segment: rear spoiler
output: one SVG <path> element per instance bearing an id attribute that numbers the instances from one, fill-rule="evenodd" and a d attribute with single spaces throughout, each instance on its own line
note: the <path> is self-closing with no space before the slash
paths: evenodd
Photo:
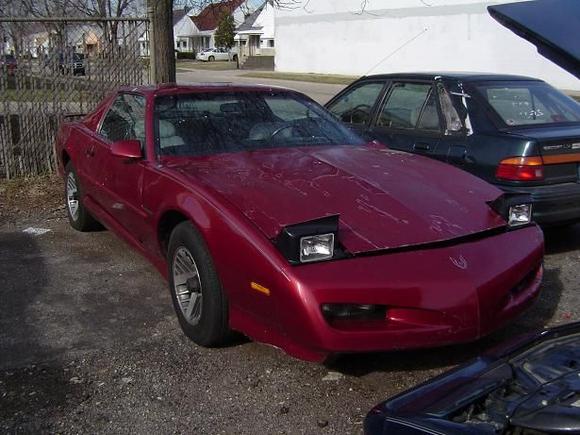
<path id="1" fill-rule="evenodd" d="M 64 119 L 69 121 L 81 119 L 87 115 L 86 113 L 68 113 L 70 114 L 65 114 L 63 117 Z"/>

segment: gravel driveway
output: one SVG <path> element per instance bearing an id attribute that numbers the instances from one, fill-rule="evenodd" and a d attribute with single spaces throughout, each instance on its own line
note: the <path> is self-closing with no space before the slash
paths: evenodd
<path id="1" fill-rule="evenodd" d="M 182 336 L 175 318 L 166 284 L 148 263 L 108 231 L 81 233 L 70 230 L 57 194 L 61 187 L 49 187 L 50 198 L 37 194 L 32 201 L 24 190 L 8 200 L 0 195 L 0 293 L 0 433 L 291 433 L 360 433 L 364 416 L 372 405 L 469 358 L 508 337 L 544 326 L 580 319 L 580 284 L 578 268 L 580 257 L 580 226 L 547 233 L 546 273 L 542 296 L 535 306 L 507 328 L 477 343 L 435 350 L 343 356 L 329 367 L 298 361 L 273 348 L 238 337 L 229 347 L 209 350 L 198 347 Z M 38 235 L 38 229 L 51 230 Z M 42 206 L 30 209 L 32 203 Z"/>
<path id="2" fill-rule="evenodd" d="M 535 305 L 507 328 L 474 344 L 420 351 L 343 356 L 329 367 L 298 361 L 273 348 L 238 337 L 229 347 L 208 350 L 198 347 L 184 337 L 174 316 L 167 285 L 149 264 L 110 232 L 78 233 L 69 228 L 60 199 L 60 182 L 49 178 L 27 189 L 25 184 L 8 191 L 0 180 L 0 433 L 245 433 L 334 434 L 361 433 L 364 414 L 376 403 L 472 357 L 504 339 L 534 329 L 580 319 L 580 226 L 547 233 L 546 271 L 542 294 Z M 324 103 L 344 86 L 262 80 L 268 83 L 295 88 Z M 255 82 L 260 80 L 238 77 L 239 72 L 183 72 L 177 76 L 180 82 L 217 81 Z M 51 230 L 43 234 L 24 232 L 28 228 Z"/>

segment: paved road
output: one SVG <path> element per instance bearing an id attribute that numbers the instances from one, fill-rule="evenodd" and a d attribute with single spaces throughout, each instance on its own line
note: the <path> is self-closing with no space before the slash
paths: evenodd
<path id="1" fill-rule="evenodd" d="M 185 69 L 178 69 L 177 80 L 181 83 L 216 82 L 228 82 L 252 84 L 264 84 L 285 87 L 297 90 L 306 94 L 315 100 L 322 104 L 326 103 L 329 99 L 345 87 L 345 85 L 339 85 L 305 82 L 281 80 L 277 80 L 262 78 L 258 78 L 242 77 L 249 71 L 239 70 L 216 71 L 200 70 L 193 70 L 185 72 Z"/>
<path id="2" fill-rule="evenodd" d="M 535 306 L 508 328 L 478 343 L 435 350 L 348 356 L 327 367 L 296 360 L 271 347 L 240 339 L 228 347 L 210 350 L 197 347 L 182 336 L 173 313 L 165 283 L 147 262 L 109 232 L 79 233 L 69 228 L 61 209 L 52 214 L 13 220 L 0 226 L 0 425 L 0 432 L 119 433 L 360 433 L 363 416 L 373 404 L 467 359 L 504 338 L 545 325 L 580 319 L 580 284 L 577 267 L 580 256 L 580 227 L 549 233 L 545 281 L 542 296 Z M 48 233 L 35 236 L 23 232 L 28 226 L 50 229 Z"/>

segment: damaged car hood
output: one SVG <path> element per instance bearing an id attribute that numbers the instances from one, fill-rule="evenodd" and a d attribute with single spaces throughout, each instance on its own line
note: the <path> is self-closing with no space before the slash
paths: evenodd
<path id="1" fill-rule="evenodd" d="M 339 215 L 339 238 L 344 247 L 351 253 L 365 252 L 435 242 L 457 238 L 504 226 L 506 222 L 485 203 L 500 196 L 500 191 L 475 177 L 457 169 L 426 158 L 373 146 L 322 146 L 324 147 L 281 148 L 174 160 L 170 167 L 195 183 L 200 183 L 217 192 L 234 205 L 270 239 L 276 237 L 283 227 L 330 215 Z"/>
<path id="2" fill-rule="evenodd" d="M 544 0 L 542 1 L 530 1 L 491 6 L 488 7 L 489 14 L 501 24 L 536 46 L 540 54 L 558 65 L 580 79 L 580 45 L 578 41 L 578 30 L 580 26 L 580 2 L 576 0 Z"/>

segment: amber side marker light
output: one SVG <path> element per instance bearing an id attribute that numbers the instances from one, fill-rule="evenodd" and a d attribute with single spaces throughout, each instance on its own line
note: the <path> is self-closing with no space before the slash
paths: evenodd
<path id="1" fill-rule="evenodd" d="M 539 181 L 544 179 L 544 162 L 542 158 L 543 157 L 536 156 L 532 157 L 513 157 L 502 160 L 496 170 L 496 178 L 504 180 L 517 181 Z"/>
<path id="2" fill-rule="evenodd" d="M 261 285 L 255 282 L 251 282 L 251 287 L 252 289 L 264 294 L 268 296 L 270 296 L 270 291 L 268 288 Z"/>

